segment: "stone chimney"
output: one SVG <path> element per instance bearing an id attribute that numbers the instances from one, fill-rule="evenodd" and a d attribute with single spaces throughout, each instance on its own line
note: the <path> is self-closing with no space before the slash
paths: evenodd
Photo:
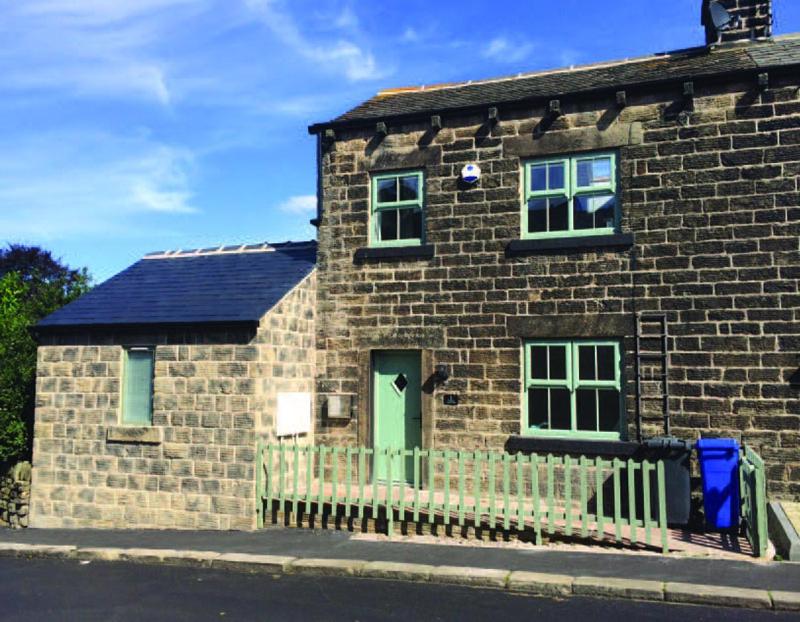
<path id="1" fill-rule="evenodd" d="M 773 20 L 772 15 L 772 0 L 719 0 L 720 4 L 734 16 L 738 17 L 740 21 L 738 26 L 721 33 L 721 42 L 761 39 L 771 37 Z M 715 29 L 709 13 L 709 6 L 713 0 L 703 0 L 701 24 L 705 27 L 707 46 L 718 42 L 719 35 Z"/>

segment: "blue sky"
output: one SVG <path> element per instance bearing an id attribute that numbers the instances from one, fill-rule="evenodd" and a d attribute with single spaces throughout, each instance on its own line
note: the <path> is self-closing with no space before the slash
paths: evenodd
<path id="1" fill-rule="evenodd" d="M 385 87 L 470 79 L 627 57 L 702 44 L 698 0 L 495 0 L 491 2 L 295 0 L 0 0 L 0 237 L 0 241 L 45 245 L 72 266 L 86 266 L 100 282 L 152 250 L 311 238 L 315 183 L 314 141 L 305 130 L 310 123 L 330 119 Z M 800 1 L 774 0 L 777 34 L 800 31 Z"/>

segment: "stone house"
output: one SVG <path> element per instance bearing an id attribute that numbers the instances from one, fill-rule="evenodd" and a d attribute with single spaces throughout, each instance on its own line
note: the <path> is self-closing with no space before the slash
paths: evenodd
<path id="1" fill-rule="evenodd" d="M 704 435 L 734 436 L 755 447 L 767 461 L 770 493 L 800 499 L 800 191 L 800 37 L 771 37 L 772 6 L 767 0 L 728 0 L 722 3 L 740 20 L 718 34 L 704 1 L 705 46 L 636 59 L 466 83 L 387 90 L 334 119 L 308 128 L 317 137 L 319 176 L 316 357 L 316 440 L 319 444 L 529 451 L 618 456 L 636 453 L 640 440 L 668 433 L 690 441 Z"/>
<path id="2" fill-rule="evenodd" d="M 734 436 L 753 446 L 767 461 L 770 493 L 782 498 L 800 498 L 800 192 L 800 37 L 771 37 L 771 3 L 766 0 L 726 0 L 722 3 L 742 19 L 720 34 L 713 25 L 705 0 L 706 46 L 636 59 L 466 83 L 387 90 L 335 119 L 309 127 L 318 145 L 318 243 L 264 245 L 152 254 L 37 325 L 40 341 L 30 520 L 32 526 L 252 528 L 256 525 L 256 442 L 284 437 L 331 446 L 500 450 L 618 457 L 636 455 L 643 440 L 668 433 L 690 441 L 704 435 Z"/>
<path id="3" fill-rule="evenodd" d="M 211 529 L 250 529 L 256 525 L 255 461 L 256 441 L 274 439 L 281 400 L 289 396 L 298 417 L 305 402 L 310 424 L 314 362 L 315 244 L 311 242 L 153 253 L 42 321 L 36 328 L 39 339 L 37 390 L 30 525 L 36 527 L 145 527 Z"/>

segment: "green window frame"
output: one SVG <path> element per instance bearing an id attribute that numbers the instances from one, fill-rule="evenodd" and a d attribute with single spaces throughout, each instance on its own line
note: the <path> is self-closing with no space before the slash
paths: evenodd
<path id="1" fill-rule="evenodd" d="M 136 425 L 141 426 L 152 425 L 152 409 L 154 366 L 154 349 L 149 347 L 129 347 L 124 349 L 123 372 L 122 421 L 123 425 Z"/>
<path id="2" fill-rule="evenodd" d="M 375 247 L 418 246 L 424 243 L 425 233 L 424 178 L 423 171 L 411 170 L 373 175 L 371 179 L 371 200 L 369 234 L 369 245 Z M 403 191 L 407 192 L 407 197 L 403 198 Z M 410 192 L 415 185 L 416 193 Z"/>
<path id="3" fill-rule="evenodd" d="M 620 341 L 615 340 L 537 340 L 524 342 L 523 431 L 529 435 L 560 437 L 575 437 L 608 440 L 621 440 L 625 429 L 623 372 Z"/>
<path id="4" fill-rule="evenodd" d="M 528 239 L 612 234 L 619 231 L 619 206 L 617 164 L 617 154 L 613 152 L 598 152 L 564 157 L 530 160 L 524 163 L 522 219 L 522 237 Z M 609 162 L 607 175 L 602 174 L 605 160 Z M 612 214 L 608 214 L 610 201 Z M 588 174 L 590 183 L 585 183 Z"/>

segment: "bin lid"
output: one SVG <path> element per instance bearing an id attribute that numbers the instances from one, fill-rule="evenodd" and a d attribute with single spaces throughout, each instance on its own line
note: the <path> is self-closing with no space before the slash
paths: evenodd
<path id="1" fill-rule="evenodd" d="M 737 440 L 733 438 L 702 438 L 696 441 L 696 446 L 698 450 L 734 450 L 738 451 L 739 447 Z"/>

